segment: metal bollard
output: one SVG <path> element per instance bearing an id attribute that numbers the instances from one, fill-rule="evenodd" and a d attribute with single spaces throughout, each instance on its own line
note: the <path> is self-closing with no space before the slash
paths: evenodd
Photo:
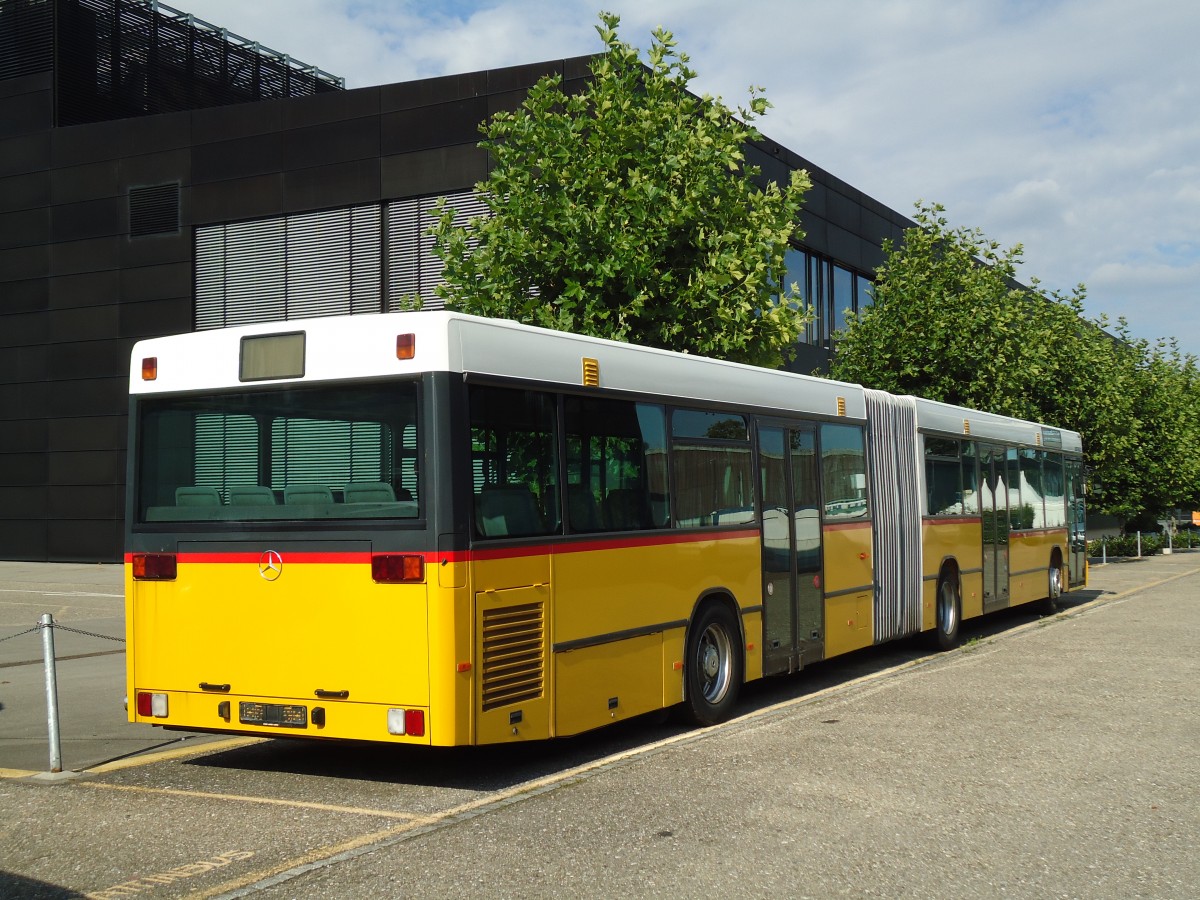
<path id="1" fill-rule="evenodd" d="M 1137 533 L 1137 558 L 1141 558 L 1142 554 L 1141 535 L 1140 529 Z"/>
<path id="2" fill-rule="evenodd" d="M 61 773 L 62 766 L 56 679 L 54 639 L 53 633 L 54 623 L 52 615 L 47 613 L 41 616 L 39 623 L 42 633 L 44 661 L 50 762 L 50 773 Z"/>

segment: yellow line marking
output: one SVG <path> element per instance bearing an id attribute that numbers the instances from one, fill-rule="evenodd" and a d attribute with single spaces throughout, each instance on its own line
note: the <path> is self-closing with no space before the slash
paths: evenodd
<path id="1" fill-rule="evenodd" d="M 166 788 L 158 788 L 142 786 L 112 785 L 99 782 L 83 782 L 84 786 L 107 790 L 127 792 L 252 803 L 348 814 L 398 819 L 419 824 L 423 824 L 427 818 L 418 814 L 368 808 L 341 806 L 321 803 L 245 795 L 239 795 Z"/>
<path id="2" fill-rule="evenodd" d="M 29 777 L 40 773 L 35 771 L 5 768 L 0 768 L 0 779 L 15 779 Z"/>
<path id="3" fill-rule="evenodd" d="M 169 749 L 157 752 L 150 752 L 138 756 L 99 765 L 86 769 L 88 773 L 100 774 L 203 754 L 239 748 L 263 742 L 267 738 L 251 737 L 240 737 L 224 740 L 191 744 L 186 746 Z"/>
<path id="4" fill-rule="evenodd" d="M 342 854 L 377 843 L 416 827 L 415 823 L 406 823 L 383 830 L 359 836 L 331 846 L 316 849 L 300 856 L 260 871 L 251 873 L 205 890 L 188 895 L 189 900 L 203 900 L 238 890 L 283 874 L 297 868 L 313 865 Z"/>
<path id="5" fill-rule="evenodd" d="M 1162 585 L 1191 575 L 1200 574 L 1200 568 L 1195 568 L 1166 577 L 1152 583 L 1140 585 L 1112 595 L 1102 595 L 1084 606 L 1090 606 L 1102 600 L 1110 600 L 1120 599 L 1137 592 L 1152 589 Z"/>

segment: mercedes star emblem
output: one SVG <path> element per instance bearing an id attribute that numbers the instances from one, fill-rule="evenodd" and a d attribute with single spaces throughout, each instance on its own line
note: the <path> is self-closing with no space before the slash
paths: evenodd
<path id="1" fill-rule="evenodd" d="M 265 581 L 274 581 L 279 578 L 282 572 L 283 562 L 281 555 L 277 552 L 273 550 L 267 550 L 261 556 L 258 565 L 259 574 Z"/>

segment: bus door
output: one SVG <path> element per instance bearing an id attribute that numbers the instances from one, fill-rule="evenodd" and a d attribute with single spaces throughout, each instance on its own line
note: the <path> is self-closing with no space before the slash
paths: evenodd
<path id="1" fill-rule="evenodd" d="M 1066 475 L 1066 489 L 1068 508 L 1068 537 L 1069 541 L 1068 564 L 1068 581 L 1071 586 L 1084 584 L 1087 553 L 1086 542 L 1086 516 L 1083 485 L 1082 460 L 1069 458 L 1064 459 Z"/>
<path id="2" fill-rule="evenodd" d="M 979 445 L 980 476 L 980 510 L 982 518 L 983 562 L 983 578 L 984 584 L 983 611 L 987 612 L 1007 606 L 1009 597 L 1009 491 L 1007 481 L 1006 447 Z"/>
<path id="3" fill-rule="evenodd" d="M 764 626 L 763 674 L 793 671 L 823 658 L 823 603 L 821 585 L 821 537 L 818 477 L 814 426 L 807 424 L 760 424 L 758 430 L 762 508 L 762 542 Z"/>

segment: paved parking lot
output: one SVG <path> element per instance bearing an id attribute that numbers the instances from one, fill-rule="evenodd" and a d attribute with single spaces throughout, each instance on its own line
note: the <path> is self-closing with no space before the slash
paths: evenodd
<path id="1" fill-rule="evenodd" d="M 905 641 L 749 687 L 738 720 L 700 732 L 645 718 L 596 735 L 520 748 L 429 750 L 292 741 L 203 738 L 120 759 L 136 745 L 154 746 L 165 737 L 152 729 L 124 739 L 119 699 L 102 707 L 113 732 L 64 744 L 66 767 L 84 769 L 85 776 L 56 782 L 12 763 L 38 735 L 21 733 L 31 716 L 12 676 L 29 665 L 0 668 L 0 820 L 0 897 L 60 897 L 655 896 L 661 895 L 955 897 L 1192 897 L 1200 894 L 1200 863 L 1194 848 L 1200 831 L 1197 696 L 1200 692 L 1200 555 L 1177 555 L 1093 570 L 1093 586 L 1052 619 L 1014 610 L 968 627 L 963 649 L 934 657 Z M 106 594 L 120 594 L 120 579 L 88 585 L 81 572 L 41 570 L 40 580 L 15 581 L 0 563 L 0 587 L 22 584 L 21 605 L 63 594 L 55 619 L 104 634 Z M 0 639 L 45 610 L 7 607 L 0 592 Z M 120 654 L 66 660 L 62 668 L 91 661 L 120 670 Z M 58 651 L 80 656 L 101 644 L 67 644 Z M 24 637 L 0 644 L 0 661 L 22 662 L 7 648 Z"/>

